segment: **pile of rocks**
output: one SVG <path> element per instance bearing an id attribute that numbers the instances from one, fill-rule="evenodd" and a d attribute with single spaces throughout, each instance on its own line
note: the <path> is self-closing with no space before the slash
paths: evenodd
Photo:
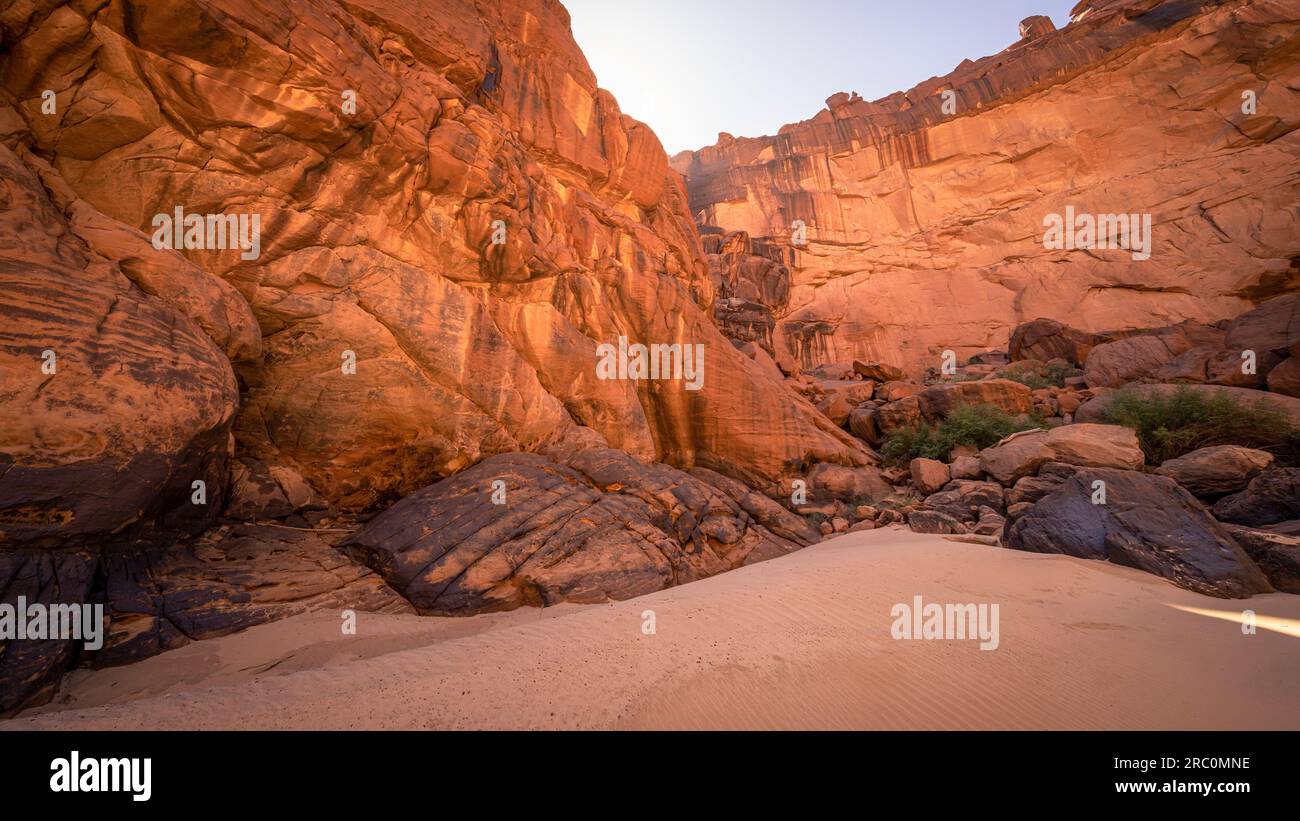
<path id="1" fill-rule="evenodd" d="M 1225 394 L 1247 405 L 1265 400 L 1300 428 L 1300 406 L 1287 375 L 1300 351 L 1300 293 L 1272 299 L 1240 317 L 1211 326 L 1192 324 L 1091 334 L 1043 319 L 1017 327 L 1007 353 L 979 353 L 947 376 L 931 373 L 911 383 L 899 369 L 880 363 L 823 366 L 788 380 L 830 419 L 871 445 L 881 445 L 893 431 L 938 423 L 962 405 L 987 405 L 1036 426 L 979 451 L 959 445 L 941 459 L 913 458 L 905 470 L 878 470 L 892 488 L 875 492 L 892 503 L 887 523 L 900 514 L 915 531 L 961 536 L 1020 549 L 1110 560 L 1161 575 L 1184 587 L 1213 595 L 1237 597 L 1274 589 L 1300 593 L 1300 469 L 1280 463 L 1273 453 L 1232 444 L 1205 447 L 1159 464 L 1147 464 L 1134 430 L 1104 422 L 1118 388 L 1164 393 L 1181 389 Z M 865 526 L 845 515 L 822 532 L 841 532 Z M 1042 387 L 1025 385 L 1047 373 L 1060 382 Z M 832 515 L 824 505 L 813 512 Z"/>

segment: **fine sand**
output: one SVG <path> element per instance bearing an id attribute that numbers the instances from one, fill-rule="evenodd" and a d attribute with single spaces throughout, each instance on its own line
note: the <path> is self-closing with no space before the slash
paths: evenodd
<path id="1" fill-rule="evenodd" d="M 462 619 L 358 614 L 357 636 L 341 636 L 339 613 L 312 614 L 193 644 L 128 667 L 73 673 L 55 703 L 5 723 L 0 728 L 943 728 L 1300 728 L 1300 595 L 1273 594 L 1236 602 L 1200 596 L 1141 572 L 1104 563 L 1011 551 L 889 529 L 841 537 L 782 558 L 626 602 L 589 606 L 571 605 Z M 892 608 L 919 595 L 926 604 L 998 603 L 999 647 L 981 651 L 978 640 L 894 640 Z M 1243 634 L 1242 609 L 1256 612 L 1257 633 Z M 642 631 L 653 610 L 655 633 Z"/>

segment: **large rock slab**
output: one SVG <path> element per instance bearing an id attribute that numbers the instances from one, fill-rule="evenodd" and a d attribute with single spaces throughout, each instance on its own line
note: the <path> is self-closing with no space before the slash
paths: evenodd
<path id="1" fill-rule="evenodd" d="M 1286 356 L 1291 348 L 1300 343 L 1300 293 L 1291 293 L 1268 300 L 1256 308 L 1237 317 L 1228 325 L 1226 346 L 1237 351 L 1253 350 L 1259 357 L 1268 352 Z"/>
<path id="2" fill-rule="evenodd" d="M 1013 415 L 1032 412 L 1034 405 L 1030 387 L 1016 381 L 1004 379 L 987 379 L 978 381 L 943 383 L 928 387 L 916 396 L 922 415 L 932 421 L 945 418 L 962 405 L 990 405 Z"/>
<path id="3" fill-rule="evenodd" d="M 1274 462 L 1274 456 L 1266 451 L 1230 445 L 1202 448 L 1177 458 L 1165 461 L 1155 472 L 1161 475 L 1169 476 L 1194 495 L 1201 497 L 1215 497 L 1243 490 L 1251 480 Z"/>
<path id="4" fill-rule="evenodd" d="M 1107 335 L 1078 330 L 1054 319 L 1040 318 L 1016 326 L 1010 336 L 1008 351 L 1011 361 L 1033 360 L 1046 362 L 1055 359 L 1064 359 L 1076 368 L 1084 364 L 1092 348 L 1111 340 Z"/>
<path id="5" fill-rule="evenodd" d="M 981 469 L 1006 485 L 1013 485 L 1019 478 L 1036 473 L 1041 466 L 1051 462 L 1082 466 L 1133 469 L 1140 467 L 1145 461 L 1135 433 L 1129 428 L 1113 425 L 1075 424 L 1045 430 L 1037 429 L 1014 434 L 979 454 Z"/>
<path id="6" fill-rule="evenodd" d="M 1092 468 L 1081 470 L 1022 515 L 1007 529 L 1007 547 L 1043 553 L 1059 553 L 1083 558 L 1107 560 L 1165 577 L 1179 586 L 1208 595 L 1227 598 L 1241 598 L 1272 590 L 1263 573 L 1224 529 L 1193 497 L 1170 478 L 1131 471 Z M 1104 482 L 1105 503 L 1094 504 L 1095 482 Z"/>
<path id="7" fill-rule="evenodd" d="M 778 536 L 753 515 L 765 513 L 752 507 L 748 511 L 726 491 L 664 464 L 642 464 L 619 450 L 594 449 L 564 456 L 562 462 L 534 453 L 495 456 L 406 498 L 378 516 L 349 540 L 346 547 L 378 572 L 422 613 L 456 615 L 569 602 L 588 603 L 631 598 L 790 552 L 814 540 L 817 535 L 791 522 L 795 515 L 782 511 L 765 520 L 800 540 Z"/>
<path id="8" fill-rule="evenodd" d="M 1084 368 L 1084 375 L 1090 387 L 1118 387 L 1141 378 L 1158 377 L 1162 370 L 1183 355 L 1197 349 L 1205 349 L 1207 357 L 1223 345 L 1224 333 L 1216 329 L 1187 324 L 1126 337 L 1097 346 L 1089 353 Z M 1200 364 L 1200 382 L 1205 378 L 1205 363 Z"/>
<path id="9" fill-rule="evenodd" d="M 1241 525 L 1256 527 L 1269 525 L 1300 518 L 1300 468 L 1276 468 L 1266 471 L 1252 479 L 1244 491 L 1222 498 L 1214 505 L 1213 512 L 1217 519 Z"/>

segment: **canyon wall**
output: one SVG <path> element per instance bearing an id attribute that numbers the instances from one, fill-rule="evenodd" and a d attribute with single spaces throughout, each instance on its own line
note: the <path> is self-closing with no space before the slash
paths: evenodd
<path id="1" fill-rule="evenodd" d="M 960 64 L 952 73 L 874 102 L 840 92 L 811 120 L 783 127 L 776 136 L 741 139 L 723 133 L 716 145 L 674 156 L 672 166 L 686 176 L 691 207 L 701 225 L 779 246 L 790 271 L 789 297 L 773 310 L 772 352 L 785 369 L 856 359 L 893 362 L 917 376 L 950 349 L 960 357 L 1005 346 L 1016 324 L 1043 316 L 1095 331 L 1231 318 L 1273 295 L 1300 287 L 1300 4 L 1297 0 L 1095 0 L 1077 5 L 1070 24 L 1059 31 L 1043 16 L 1022 22 L 1020 40 L 1000 54 Z M 1151 258 L 1142 260 L 1126 249 L 1045 248 L 1045 218 L 1069 208 L 1079 215 L 1151 214 Z"/>
<path id="2" fill-rule="evenodd" d="M 736 350 L 711 321 L 714 287 L 682 183 L 650 128 L 624 115 L 597 82 L 570 33 L 568 13 L 556 0 L 381 2 L 377 0 L 83 0 L 8 4 L 0 14 L 0 169 L 5 214 L 0 226 L 0 366 L 0 544 L 61 544 L 174 514 L 193 517 L 192 483 L 207 482 L 208 510 L 220 510 L 231 459 L 249 458 L 301 474 L 316 492 L 344 509 L 375 508 L 498 453 L 541 450 L 593 429 L 610 444 L 643 459 L 706 467 L 755 483 L 773 482 L 802 462 L 872 463 L 874 454 L 815 413 L 771 372 Z M 598 379 L 597 345 L 630 342 L 704 345 L 704 389 L 687 391 L 683 382 Z M 259 220 L 258 248 L 203 234 L 177 248 L 158 219 L 186 213 Z"/>

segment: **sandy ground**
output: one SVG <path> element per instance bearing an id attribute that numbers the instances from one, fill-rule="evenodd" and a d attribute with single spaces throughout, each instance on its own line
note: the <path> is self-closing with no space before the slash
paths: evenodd
<path id="1" fill-rule="evenodd" d="M 891 529 L 844 536 L 793 555 L 626 602 L 593 606 L 566 606 L 463 619 L 359 614 L 357 636 L 342 636 L 338 613 L 313 614 L 194 644 L 129 667 L 72 673 L 58 702 L 8 722 L 0 728 L 1092 728 L 1300 728 L 1300 595 L 1272 594 L 1241 602 L 1202 597 L 1138 571 L 1102 563 L 967 544 Z M 892 608 L 920 594 L 926 603 L 999 603 L 1000 645 L 981 651 L 978 641 L 894 640 Z M 1238 622 L 1245 607 L 1258 613 L 1259 632 L 1246 636 Z M 654 634 L 643 633 L 645 611 L 654 611 Z"/>

